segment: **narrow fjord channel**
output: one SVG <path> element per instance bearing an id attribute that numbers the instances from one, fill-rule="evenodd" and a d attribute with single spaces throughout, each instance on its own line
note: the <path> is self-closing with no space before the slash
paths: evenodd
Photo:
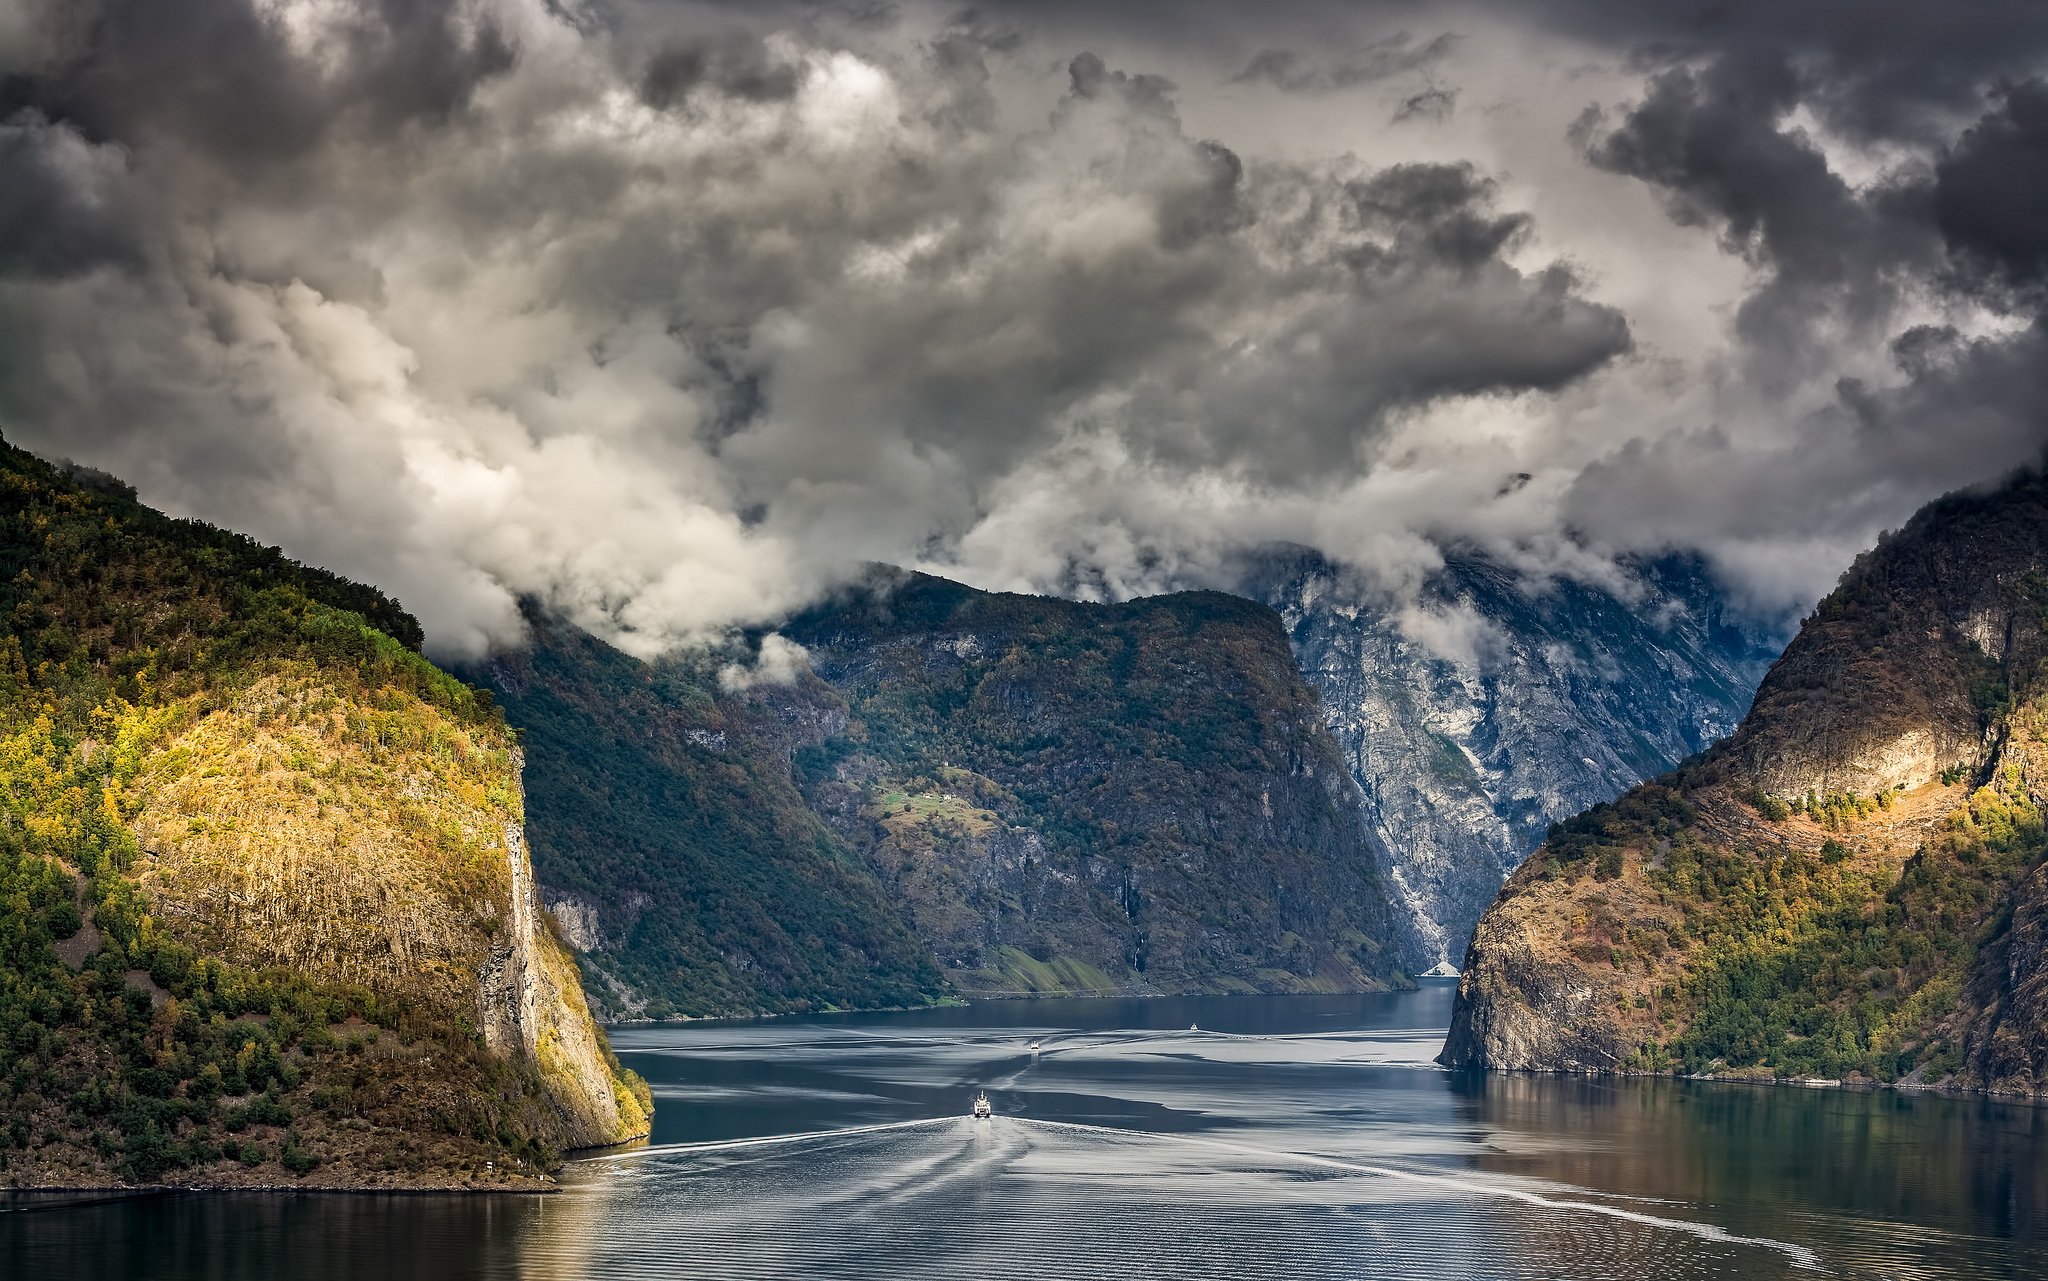
<path id="1" fill-rule="evenodd" d="M 1414 993 L 1378 996 L 1002 1002 L 928 1011 L 623 1028 L 614 1037 L 621 1059 L 651 1081 L 658 1106 L 650 1145 L 572 1162 L 555 1197 L 190 1194 L 66 1206 L 16 1197 L 0 1217 L 0 1257 L 21 1277 L 691 1277 L 1416 1277 L 2032 1277 L 2048 1272 L 2048 1109 L 1977 1099 L 1678 1081 L 1449 1074 L 1432 1064 L 1450 1017 L 1451 986 L 1433 983 Z M 969 1105 L 985 1089 L 996 1115 L 974 1121 Z"/>

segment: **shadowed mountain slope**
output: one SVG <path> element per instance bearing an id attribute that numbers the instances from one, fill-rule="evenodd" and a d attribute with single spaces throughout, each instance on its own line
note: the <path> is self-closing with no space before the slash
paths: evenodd
<path id="1" fill-rule="evenodd" d="M 535 618 L 533 647 L 479 668 L 525 736 L 536 868 L 555 919 L 582 952 L 590 999 L 619 1016 L 920 1004 L 947 994 L 1362 990 L 1401 982 L 1405 945 L 1354 791 L 1272 611 L 1238 598 L 1203 592 L 1107 607 L 984 593 L 935 578 L 884 571 L 862 588 L 787 622 L 781 634 L 807 647 L 809 662 L 780 673 L 739 651 L 641 663 L 570 627 Z"/>
<path id="2" fill-rule="evenodd" d="M 721 690 L 716 657 L 698 656 L 645 664 L 576 629 L 533 616 L 531 648 L 495 658 L 473 674 L 490 685 L 525 739 L 534 859 L 545 902 L 582 954 L 591 1000 L 614 1018 L 923 1005 L 945 992 L 944 981 L 857 854 L 808 809 L 790 774 L 791 753 L 844 726 L 846 713 L 836 694 L 816 681 L 729 694 Z"/>
<path id="3" fill-rule="evenodd" d="M 1302 680 L 1277 617 L 1261 604 L 1201 591 L 1106 605 L 984 592 L 925 575 L 879 571 L 864 589 L 788 622 L 783 633 L 807 647 L 813 669 L 847 701 L 847 727 L 797 757 L 811 802 L 859 847 L 957 986 L 966 991 L 1351 991 L 1399 981 L 1413 947 L 1389 901 L 1390 885 L 1316 695 Z"/>

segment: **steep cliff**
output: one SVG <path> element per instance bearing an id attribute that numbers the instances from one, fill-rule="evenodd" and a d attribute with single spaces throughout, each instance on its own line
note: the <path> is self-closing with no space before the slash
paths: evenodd
<path id="1" fill-rule="evenodd" d="M 614 1142 L 646 1131 L 646 1088 L 618 1068 L 585 1009 L 569 955 L 542 927 L 531 897 L 515 744 L 487 698 L 438 671 L 390 632 L 417 643 L 418 627 L 390 601 L 234 535 L 152 512 L 102 476 L 87 485 L 13 449 L 0 450 L 0 776 L 0 1043 L 5 1045 L 3 1177 L 20 1186 L 128 1182 L 444 1185 L 533 1179 L 566 1147 Z"/>
<path id="2" fill-rule="evenodd" d="M 1421 598 L 1399 610 L 1311 550 L 1279 546 L 1248 562 L 1240 589 L 1281 612 L 1305 677 L 1319 690 L 1347 766 L 1359 787 L 1365 821 L 1383 849 L 1421 948 L 1415 969 L 1459 961 L 1480 915 L 1551 824 L 1670 768 L 1734 729 L 1777 647 L 1775 640 L 1729 612 L 1700 565 L 1678 557 L 1624 566 L 1625 576 L 1612 589 L 1560 578 L 1536 586 L 1510 567 L 1476 554 L 1454 554 L 1425 585 Z"/>
<path id="3" fill-rule="evenodd" d="M 718 672 L 731 655 L 686 654 L 648 665 L 536 611 L 528 649 L 495 657 L 470 674 L 489 686 L 526 739 L 528 786 L 534 801 L 528 827 L 542 899 L 581 956 L 590 998 L 609 1017 L 695 1016 L 926 1004 L 944 994 L 945 981 L 856 854 L 808 809 L 791 776 L 791 753 L 846 724 L 844 703 L 813 677 L 792 685 L 725 690 Z"/>
<path id="4" fill-rule="evenodd" d="M 1990 493 L 1957 495 L 1931 505 L 1855 564 L 1774 666 L 1737 734 L 1673 774 L 1550 829 L 1546 844 L 1512 876 L 1474 935 L 1443 1060 L 1450 1065 L 1573 1071 L 1666 1070 L 1749 1076 L 1848 1078 L 2023 1093 L 2048 1091 L 2048 1048 L 2039 1005 L 2048 979 L 2043 933 L 2048 761 L 2043 745 L 2044 607 L 2048 607 L 2048 486 L 2031 474 Z"/>
<path id="5" fill-rule="evenodd" d="M 861 853 L 962 992 L 1264 992 L 1361 990 L 1405 981 L 1403 966 L 1416 949 L 1389 903 L 1390 886 L 1317 696 L 1302 680 L 1277 617 L 1257 603 L 1215 593 L 1185 593 L 1110 606 L 979 592 L 941 579 L 880 571 L 866 588 L 788 622 L 782 633 L 808 648 L 811 668 L 847 701 L 845 727 L 796 756 L 810 800 Z"/>

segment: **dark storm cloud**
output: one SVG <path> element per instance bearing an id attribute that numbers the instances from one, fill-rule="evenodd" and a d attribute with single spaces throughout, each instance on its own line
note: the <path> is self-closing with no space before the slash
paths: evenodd
<path id="1" fill-rule="evenodd" d="M 800 67 L 788 61 L 773 59 L 757 37 L 745 32 L 732 32 L 721 38 L 692 40 L 668 45 L 657 52 L 648 63 L 639 83 L 642 97 L 650 106 L 665 109 L 684 102 L 692 90 L 704 86 L 723 96 L 756 102 L 788 100 L 798 89 Z"/>
<path id="2" fill-rule="evenodd" d="M 121 168 L 98 157 L 75 131 L 52 125 L 37 112 L 28 111 L 0 126 L 0 249 L 0 277 L 60 278 L 108 264 L 136 270 L 145 263 L 141 212 L 130 205 L 135 197 Z"/>
<path id="3" fill-rule="evenodd" d="M 2019 287 L 2048 284 L 2048 81 L 2038 80 L 2001 86 L 1996 94 L 1999 107 L 1971 128 L 1937 164 L 1932 199 L 1934 217 L 1943 236 L 1970 270 L 1984 272 L 1998 283 Z"/>
<path id="4" fill-rule="evenodd" d="M 521 3 L 130 6 L 117 0 L 82 39 L 11 78 L 6 201 L 14 290 L 0 397 L 11 417 L 166 494 L 417 594 L 455 648 L 505 627 L 512 593 L 540 591 L 588 620 L 658 644 L 788 607 L 842 560 L 948 554 L 1003 503 L 1022 510 L 1068 487 L 1074 441 L 1110 442 L 1165 484 L 1316 486 L 1358 472 L 1395 413 L 1465 396 L 1554 391 L 1627 350 L 1626 319 L 1586 298 L 1572 268 L 1526 255 L 1531 226 L 1472 165 L 1258 162 L 1185 129 L 1171 80 L 1079 51 L 1035 121 L 1001 125 L 988 60 L 1023 56 L 1003 22 L 956 16 L 906 43 L 887 16 L 816 10 L 788 29 L 657 9 L 568 25 Z M 1341 82 L 1435 62 L 1449 43 L 1385 38 L 1328 74 Z M 1125 591 L 1155 550 L 1095 572 Z"/>
<path id="5" fill-rule="evenodd" d="M 536 593 L 644 651 L 774 617 L 862 558 L 913 560 L 992 584 L 1117 595 L 1198 581 L 1234 547 L 1287 537 L 1409 583 L 1445 541 L 1483 542 L 1542 572 L 1598 574 L 1616 549 L 1697 546 L 1774 606 L 1802 600 L 1864 538 L 1943 485 L 2027 457 L 2040 433 L 2042 92 L 2038 6 L 1964 3 L 1949 18 L 1842 3 L 1359 9 L 1342 3 L 903 6 L 538 0 L 28 0 L 0 24 L 0 401 L 9 435 L 126 475 L 152 499 L 242 526 L 399 591 L 449 650 L 516 633 L 515 596 Z M 1664 292 L 1734 316 L 1725 335 L 1656 309 Z M 1600 209 L 1548 198 L 1581 182 L 1607 184 Z M 1843 146 L 1884 153 L 1881 173 L 1845 173 Z M 1708 249 L 1671 267 L 1670 221 Z M 1647 188 L 1664 212 L 1618 198 Z"/>
<path id="6" fill-rule="evenodd" d="M 1457 36 L 1447 32 L 1419 43 L 1404 30 L 1347 53 L 1335 55 L 1306 55 L 1291 49 L 1267 48 L 1258 52 L 1234 78 L 1234 82 L 1263 82 L 1291 93 L 1321 93 L 1356 87 L 1438 64 L 1455 47 Z"/>
<path id="7" fill-rule="evenodd" d="M 1800 102 L 1797 76 L 1785 57 L 1764 55 L 1720 58 L 1698 73 L 1681 67 L 1653 76 L 1646 96 L 1613 131 L 1588 143 L 1588 158 L 1596 165 L 1642 180 L 1662 192 L 1675 221 L 1712 228 L 1729 248 L 1770 273 L 1768 283 L 1741 304 L 1737 326 L 1767 378 L 1783 381 L 1812 368 L 1815 325 L 1840 321 L 1861 327 L 1887 318 L 1903 271 L 1927 266 L 1937 248 L 1936 237 L 1917 218 L 1897 216 L 1904 201 L 1853 189 L 1808 138 L 1781 127 L 1781 118 Z M 1597 134 L 1597 119 L 1583 121 L 1585 135 Z"/>
<path id="8" fill-rule="evenodd" d="M 1629 51 L 1645 64 L 1726 60 L 1775 80 L 1777 61 L 1800 67 L 1801 98 L 1831 126 L 1862 139 L 1910 138 L 1938 143 L 1954 113 L 1974 114 L 1988 85 L 2001 78 L 2021 78 L 2037 70 L 2048 43 L 2048 8 L 2029 0 L 1956 0 L 1938 5 L 1912 0 L 1684 0 L 1646 5 L 1625 0 L 1538 0 L 1522 8 L 1535 23 L 1596 45 Z"/>
<path id="9" fill-rule="evenodd" d="M 514 52 L 489 14 L 464 24 L 449 5 L 431 0 L 369 0 L 332 11 L 341 19 L 318 32 L 317 71 L 280 22 L 243 0 L 89 0 L 90 22 L 80 39 L 47 65 L 9 76 L 0 87 L 0 115 L 25 105 L 78 127 L 91 139 L 135 141 L 168 134 L 227 165 L 251 168 L 287 160 L 313 149 L 332 129 L 353 125 L 383 135 L 411 123 L 432 126 L 460 108 L 480 81 L 509 69 Z"/>
<path id="10" fill-rule="evenodd" d="M 1641 98 L 1615 115 L 1591 110 L 1574 129 L 1592 164 L 1648 183 L 1676 222 L 1709 230 L 1757 270 L 1757 283 L 1736 311 L 1737 357 L 1754 392 L 1786 398 L 1841 366 L 1844 352 L 1891 350 L 1891 370 L 1838 371 L 1832 397 L 1741 443 L 1717 428 L 1631 444 L 1579 477 L 1570 503 L 1583 527 L 1626 542 L 1749 542 L 1752 559 L 1767 541 L 1731 527 L 1727 513 L 1786 538 L 1852 543 L 1875 525 L 1894 524 L 1929 493 L 1980 481 L 2039 456 L 2048 441 L 2039 281 L 2048 204 L 2048 135 L 2037 81 L 2007 82 L 2009 71 L 2039 66 L 2048 42 L 2048 9 L 1993 2 L 1944 7 L 1799 4 L 1702 10 L 1692 28 L 1661 22 L 1657 13 L 1618 12 L 1610 39 L 1629 40 L 1652 70 Z M 1882 171 L 1851 180 L 1830 157 L 1828 147 L 1877 148 L 1893 157 Z M 1915 317 L 1973 315 L 1980 332 L 1965 335 L 1954 322 Z M 1594 5 L 1558 8 L 1583 18 Z"/>

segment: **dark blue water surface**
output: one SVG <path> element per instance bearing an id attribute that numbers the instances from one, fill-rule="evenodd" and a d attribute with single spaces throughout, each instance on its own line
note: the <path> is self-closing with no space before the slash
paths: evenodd
<path id="1" fill-rule="evenodd" d="M 617 1029 L 613 1044 L 657 1094 L 651 1144 L 573 1163 L 556 1197 L 189 1194 L 66 1206 L 16 1197 L 0 1217 L 0 1276 L 133 1278 L 520 1277 L 1530 1277 L 2048 1277 L 2048 1108 L 1971 1099 L 1708 1083 L 1448 1074 L 1431 1064 L 1449 1017 L 1449 984 L 1388 996 L 1000 1002 L 944 1010 Z M 978 1122 L 966 1114 L 983 1089 L 998 1115 Z"/>

